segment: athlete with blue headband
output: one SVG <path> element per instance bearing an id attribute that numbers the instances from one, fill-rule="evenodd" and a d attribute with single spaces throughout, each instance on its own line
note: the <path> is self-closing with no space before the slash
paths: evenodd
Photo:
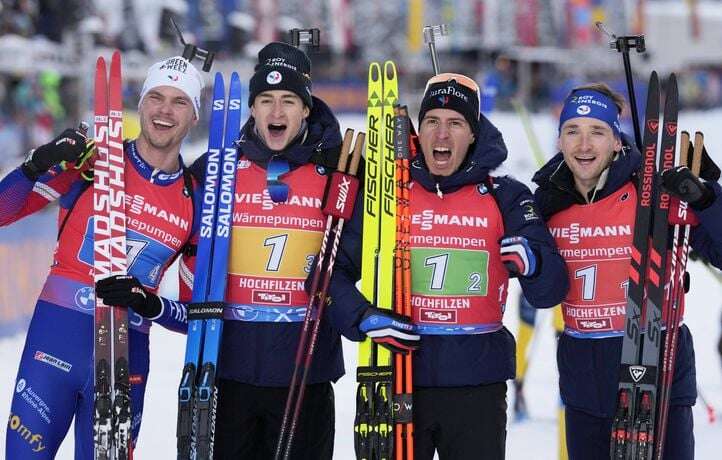
<path id="1" fill-rule="evenodd" d="M 566 98 L 560 118 L 559 127 L 560 132 L 563 125 L 569 119 L 580 117 L 585 117 L 594 118 L 607 123 L 617 137 L 620 135 L 619 111 L 621 111 L 620 102 L 598 91 L 586 89 L 574 91 Z"/>
<path id="2" fill-rule="evenodd" d="M 567 450 L 571 460 L 605 460 L 609 458 L 612 423 L 615 414 L 623 333 L 625 325 L 626 292 L 636 212 L 638 172 L 643 159 L 631 139 L 620 130 L 618 117 L 622 110 L 624 99 L 603 84 L 592 84 L 573 90 L 566 99 L 559 121 L 558 152 L 532 179 L 539 185 L 534 196 L 568 268 L 570 289 L 562 303 L 564 330 L 558 341 L 557 357 L 560 379 L 560 392 L 565 408 Z M 722 267 L 722 189 L 715 181 L 706 182 L 692 175 L 686 167 L 679 166 L 663 172 L 662 181 L 666 190 L 689 204 L 699 220 L 699 225 L 693 227 L 691 245 L 718 267 Z M 691 331 L 684 325 L 679 330 L 678 349 L 663 459 L 694 459 L 694 444 L 692 410 L 696 397 L 695 365 Z M 701 177 L 710 177 L 703 167 Z"/>
<path id="3" fill-rule="evenodd" d="M 604 182 L 606 175 L 602 173 L 607 169 L 615 154 L 622 150 L 622 138 L 620 130 L 619 115 L 623 106 L 623 99 L 596 89 L 581 88 L 571 92 L 566 99 L 560 116 L 558 145 L 564 156 L 564 161 L 573 173 L 576 188 L 586 197 L 589 192 L 595 193 L 600 178 Z"/>

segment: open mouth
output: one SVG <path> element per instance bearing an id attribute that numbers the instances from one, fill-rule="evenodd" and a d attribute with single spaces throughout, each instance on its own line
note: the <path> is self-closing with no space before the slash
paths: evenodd
<path id="1" fill-rule="evenodd" d="M 588 166 L 592 164 L 596 159 L 596 157 L 585 157 L 575 156 L 574 159 L 582 166 Z"/>
<path id="2" fill-rule="evenodd" d="M 450 149 L 445 147 L 435 147 L 433 150 L 433 157 L 435 162 L 439 164 L 445 164 L 449 162 L 451 158 L 452 153 Z"/>
<path id="3" fill-rule="evenodd" d="M 153 119 L 152 122 L 154 127 L 159 130 L 167 130 L 171 129 L 176 126 L 175 125 L 174 123 L 164 120 L 158 119 Z"/>
<path id="4" fill-rule="evenodd" d="M 268 126 L 268 130 L 269 134 L 272 138 L 279 138 L 283 136 L 287 128 L 287 126 L 283 124 L 274 123 L 270 123 Z"/>

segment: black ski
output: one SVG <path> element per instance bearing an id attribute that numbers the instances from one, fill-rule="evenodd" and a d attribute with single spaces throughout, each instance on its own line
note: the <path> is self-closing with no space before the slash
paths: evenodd
<path id="1" fill-rule="evenodd" d="M 611 449 L 611 459 L 625 460 L 628 442 L 631 437 L 632 423 L 637 404 L 637 385 L 645 376 L 647 370 L 638 365 L 640 361 L 640 344 L 642 309 L 647 271 L 647 261 L 652 212 L 654 181 L 656 170 L 656 159 L 659 125 L 659 84 L 656 72 L 652 72 L 649 80 L 645 119 L 643 145 L 643 162 L 637 186 L 637 202 L 626 310 L 625 334 L 623 340 L 617 408 L 612 428 Z"/>
<path id="2" fill-rule="evenodd" d="M 661 189 L 657 170 L 661 171 L 674 167 L 677 129 L 678 97 L 676 79 L 672 73 L 667 86 L 661 141 L 658 149 L 659 113 L 659 85 L 657 76 L 654 71 L 650 78 L 644 130 L 643 163 L 638 185 L 637 207 L 628 292 L 625 332 L 623 341 L 617 409 L 612 428 L 610 454 L 612 459 L 623 460 L 650 460 L 653 455 L 661 334 L 667 276 L 667 258 L 669 234 L 668 214 L 671 197 Z M 641 335 L 642 320 L 646 334 Z M 656 156 L 659 149 L 659 162 Z"/>
<path id="3" fill-rule="evenodd" d="M 652 245 L 649 256 L 649 273 L 647 279 L 646 332 L 643 337 L 641 365 L 648 369 L 650 377 L 639 384 L 640 403 L 632 434 L 632 458 L 643 460 L 652 459 L 657 401 L 658 373 L 662 327 L 663 310 L 665 306 L 665 287 L 667 283 L 667 266 L 669 235 L 669 226 L 668 215 L 671 196 L 663 190 L 658 182 L 655 187 L 656 196 L 652 232 Z M 660 172 L 674 167 L 677 131 L 678 95 L 675 75 L 671 74 L 667 85 L 658 166 Z"/>

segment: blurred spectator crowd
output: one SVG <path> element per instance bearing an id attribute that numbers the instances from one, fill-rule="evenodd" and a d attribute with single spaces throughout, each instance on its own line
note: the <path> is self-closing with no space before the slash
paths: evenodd
<path id="1" fill-rule="evenodd" d="M 118 48 L 124 51 L 124 67 L 137 70 L 126 73 L 126 108 L 135 108 L 143 69 L 159 58 L 180 52 L 181 48 L 170 21 L 171 17 L 183 28 L 186 40 L 217 52 L 215 70 L 239 70 L 247 77 L 252 68 L 257 50 L 267 40 L 282 39 L 289 28 L 321 27 L 321 49 L 312 52 L 314 89 L 338 111 L 365 111 L 366 71 L 369 60 L 396 59 L 401 79 L 401 94 L 412 111 L 431 69 L 424 43 L 412 44 L 406 13 L 387 0 L 348 1 L 304 0 L 0 0 L 0 146 L 0 169 L 15 164 L 28 150 L 48 140 L 54 132 L 77 123 L 89 110 L 91 64 L 100 49 Z M 521 100 L 534 112 L 554 110 L 574 85 L 593 80 L 604 81 L 626 94 L 621 64 L 603 73 L 590 73 L 585 66 L 574 66 L 574 70 L 584 69 L 584 73 L 569 75 L 570 68 L 551 61 L 519 60 L 499 43 L 494 47 L 477 40 L 461 40 L 461 31 L 443 40 L 439 49 L 443 69 L 473 75 L 482 87 L 482 111 L 512 110 L 512 99 Z M 686 109 L 706 109 L 722 106 L 722 65 L 688 68 L 678 72 L 681 102 Z M 456 29 L 480 30 L 484 18 L 481 0 L 468 0 L 468 10 L 475 14 L 458 14 L 450 20 Z M 418 30 L 445 3 L 440 0 L 428 0 Z M 638 102 L 643 103 L 646 75 L 637 76 Z M 522 17 L 521 26 L 532 20 L 543 25 L 544 14 L 536 18 Z M 539 38 L 550 34 L 541 26 Z M 203 128 L 197 129 L 196 138 L 203 137 Z M 518 33 L 509 40 L 523 40 Z M 562 0 L 544 0 L 556 5 Z"/>

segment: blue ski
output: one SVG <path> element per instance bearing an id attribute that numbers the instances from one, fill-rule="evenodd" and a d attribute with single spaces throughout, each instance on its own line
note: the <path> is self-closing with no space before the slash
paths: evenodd
<path id="1" fill-rule="evenodd" d="M 241 90 L 240 79 L 236 73 L 232 74 L 229 98 L 226 105 L 224 79 L 219 72 L 215 77 L 204 188 L 199 240 L 195 267 L 192 299 L 193 305 L 189 306 L 188 327 L 185 362 L 179 390 L 179 404 L 177 434 L 178 459 L 212 459 L 213 429 L 215 414 L 215 375 L 223 313 L 222 303 L 224 299 L 235 177 L 237 153 L 233 142 L 239 134 L 241 117 Z M 224 118 L 226 125 L 224 138 Z"/>
<path id="2" fill-rule="evenodd" d="M 194 415 L 195 459 L 213 459 L 213 437 L 215 430 L 215 421 L 217 397 L 216 377 L 220 343 L 222 335 L 223 317 L 222 303 L 225 299 L 226 284 L 234 199 L 237 158 L 237 149 L 235 142 L 239 135 L 241 120 L 241 83 L 238 74 L 234 72 L 231 77 L 223 148 L 223 158 L 220 171 L 221 181 L 218 190 L 217 210 L 213 252 L 214 256 L 211 263 L 211 281 L 207 300 L 212 303 L 219 302 L 220 308 L 216 309 L 214 317 L 204 319 L 204 339 L 202 361 L 198 382 Z"/>

